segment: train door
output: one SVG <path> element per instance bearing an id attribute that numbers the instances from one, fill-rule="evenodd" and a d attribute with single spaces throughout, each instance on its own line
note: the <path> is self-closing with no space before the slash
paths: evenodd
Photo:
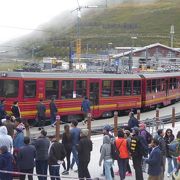
<path id="1" fill-rule="evenodd" d="M 99 81 L 97 80 L 90 80 L 89 89 L 89 98 L 91 105 L 92 116 L 95 117 L 97 117 L 99 113 Z"/>

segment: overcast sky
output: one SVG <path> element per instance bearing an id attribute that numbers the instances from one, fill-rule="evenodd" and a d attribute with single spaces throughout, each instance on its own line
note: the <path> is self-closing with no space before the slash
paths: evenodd
<path id="1" fill-rule="evenodd" d="M 77 7 L 77 0 L 0 0 L 0 43 L 20 36 L 26 34 L 30 33 L 31 31 L 26 30 L 22 30 L 21 28 L 25 28 L 34 29 L 39 25 L 44 23 L 48 21 L 54 17 L 60 14 L 63 10 L 67 10 L 71 11 Z M 79 0 L 80 5 L 85 5 L 83 4 L 87 2 L 92 0 Z"/>

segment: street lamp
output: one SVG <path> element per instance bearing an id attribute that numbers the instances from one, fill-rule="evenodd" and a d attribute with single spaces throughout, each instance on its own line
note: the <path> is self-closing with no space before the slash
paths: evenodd
<path id="1" fill-rule="evenodd" d="M 129 56 L 129 64 L 128 62 L 129 66 L 129 72 L 132 73 L 133 57 L 133 53 L 134 45 L 134 41 L 138 38 L 135 36 L 131 36 L 131 52 Z"/>

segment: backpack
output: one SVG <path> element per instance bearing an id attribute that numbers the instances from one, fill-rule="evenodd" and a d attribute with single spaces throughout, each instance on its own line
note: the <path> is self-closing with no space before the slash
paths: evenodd
<path id="1" fill-rule="evenodd" d="M 118 149 L 117 149 L 115 144 L 111 143 L 111 156 L 113 160 L 118 160 L 120 154 Z"/>
<path id="2" fill-rule="evenodd" d="M 168 145 L 168 151 L 170 156 L 176 157 L 180 156 L 180 142 L 176 140 L 174 141 L 173 141 L 169 144 Z"/>
<path id="3" fill-rule="evenodd" d="M 130 151 L 133 157 L 133 155 L 138 155 L 147 156 L 148 154 L 148 147 L 143 137 L 139 136 L 139 137 L 134 136 L 136 137 L 132 137 L 130 144 Z"/>
<path id="4" fill-rule="evenodd" d="M 152 140 L 152 135 L 146 130 L 144 129 L 140 131 L 140 136 L 142 132 L 145 132 L 145 139 L 148 145 L 149 144 L 150 144 Z"/>

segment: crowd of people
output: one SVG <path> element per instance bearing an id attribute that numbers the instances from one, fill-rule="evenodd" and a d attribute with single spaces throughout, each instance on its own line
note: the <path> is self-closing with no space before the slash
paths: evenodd
<path id="1" fill-rule="evenodd" d="M 91 175 L 88 168 L 91 157 L 91 152 L 93 149 L 93 144 L 89 137 L 89 130 L 84 128 L 80 129 L 78 126 L 78 121 L 74 120 L 69 124 L 64 125 L 64 129 L 61 140 L 60 142 L 55 136 L 47 137 L 47 133 L 42 126 L 39 137 L 36 139 L 32 139 L 28 136 L 24 134 L 24 130 L 28 131 L 29 127 L 22 121 L 19 108 L 18 107 L 18 102 L 14 102 L 13 107 L 12 105 L 13 116 L 7 115 L 3 106 L 3 102 L 1 102 L 0 109 L 1 120 L 0 123 L 0 180 L 11 180 L 15 177 L 24 180 L 27 176 L 29 180 L 33 180 L 33 172 L 35 171 L 39 180 L 46 180 L 49 173 L 51 180 L 60 180 L 60 167 L 63 167 L 62 175 L 68 176 L 70 169 L 73 169 L 73 165 L 76 163 L 77 167 L 76 171 L 79 179 L 82 180 L 86 179 L 91 180 Z M 165 176 L 176 179 L 180 178 L 180 132 L 179 130 L 175 136 L 172 129 L 167 129 L 164 133 L 164 129 L 158 129 L 156 133 L 152 135 L 146 130 L 146 126 L 144 123 L 140 123 L 135 117 L 133 112 L 130 112 L 128 126 L 118 129 L 118 134 L 116 138 L 112 132 L 113 128 L 109 125 L 105 125 L 102 130 L 103 136 L 103 140 L 99 154 L 99 166 L 103 166 L 102 176 L 104 176 L 106 180 L 112 180 L 116 174 L 119 176 L 120 180 L 124 180 L 128 176 L 133 176 L 132 169 L 130 161 L 132 161 L 135 172 L 134 176 L 136 180 L 144 180 L 143 173 L 144 172 L 148 173 L 148 180 L 161 180 L 165 179 Z M 57 109 L 52 98 L 51 103 L 51 125 L 55 126 L 55 116 L 57 113 Z M 43 112 L 45 112 L 44 103 L 40 101 L 37 108 L 40 112 L 42 109 L 42 114 L 38 114 L 39 118 L 44 118 Z M 118 167 L 118 171 L 114 173 L 113 164 L 117 162 Z M 114 151 L 118 152 L 118 157 L 114 158 Z M 167 174 L 165 174 L 165 168 L 167 165 Z M 9 173 L 6 171 L 17 172 L 15 173 Z"/>

